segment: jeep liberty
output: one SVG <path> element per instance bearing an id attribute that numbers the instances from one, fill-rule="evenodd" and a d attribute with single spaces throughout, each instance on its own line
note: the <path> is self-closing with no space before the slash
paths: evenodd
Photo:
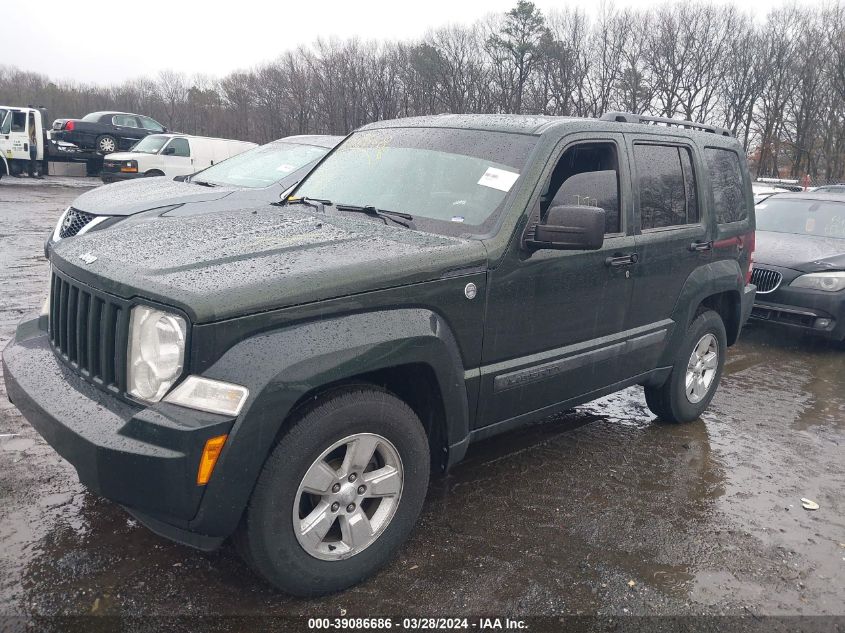
<path id="1" fill-rule="evenodd" d="M 727 131 L 692 123 L 611 112 L 599 119 L 493 115 L 446 115 L 377 122 L 360 128 L 326 156 L 285 201 L 269 206 L 125 225 L 52 244 L 50 297 L 41 316 L 22 322 L 2 355 L 8 397 L 46 440 L 74 466 L 90 491 L 117 502 L 152 531 L 197 548 L 211 551 L 230 537 L 246 562 L 276 588 L 310 597 L 344 589 L 366 578 L 391 559 L 410 534 L 424 501 L 431 471 L 443 472 L 463 459 L 469 444 L 634 385 L 642 385 L 649 409 L 666 422 L 692 422 L 707 408 L 719 383 L 727 348 L 735 343 L 752 307 L 756 287 L 749 283 L 755 226 L 751 184 L 741 145 Z"/>

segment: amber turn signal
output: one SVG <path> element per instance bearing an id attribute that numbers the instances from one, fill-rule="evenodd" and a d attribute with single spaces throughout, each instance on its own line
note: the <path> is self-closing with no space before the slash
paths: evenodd
<path id="1" fill-rule="evenodd" d="M 218 436 L 212 437 L 206 441 L 200 460 L 197 476 L 197 485 L 203 485 L 208 484 L 217 460 L 221 452 L 227 438 L 226 434 Z"/>

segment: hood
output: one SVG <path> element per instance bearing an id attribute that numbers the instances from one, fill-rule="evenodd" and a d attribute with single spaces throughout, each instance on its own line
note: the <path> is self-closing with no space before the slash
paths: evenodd
<path id="1" fill-rule="evenodd" d="M 845 240 L 841 239 L 757 230 L 756 234 L 755 249 L 753 257 L 755 264 L 767 264 L 796 270 L 804 273 L 831 270 L 845 270 Z"/>
<path id="2" fill-rule="evenodd" d="M 99 187 L 82 194 L 71 204 L 75 209 L 96 215 L 107 215 L 126 216 L 156 208 L 178 204 L 218 200 L 240 189 L 227 187 L 205 187 L 187 182 L 175 181 L 168 177 L 156 177 L 152 178 L 141 178 Z M 115 154 L 109 156 L 122 156 L 122 154 Z"/>
<path id="3" fill-rule="evenodd" d="M 183 309 L 196 324 L 376 290 L 433 280 L 457 269 L 486 266 L 486 249 L 481 241 L 441 236 L 384 224 L 356 214 L 331 215 L 288 207 L 264 206 L 255 209 L 167 219 L 117 226 L 107 231 L 94 232 L 58 243 L 52 253 L 53 264 L 71 276 L 125 299 L 138 295 Z"/>
<path id="4" fill-rule="evenodd" d="M 121 161 L 136 160 L 140 157 L 155 155 L 141 152 L 130 152 L 121 152 L 108 154 L 104 156 L 104 160 L 113 161 Z"/>

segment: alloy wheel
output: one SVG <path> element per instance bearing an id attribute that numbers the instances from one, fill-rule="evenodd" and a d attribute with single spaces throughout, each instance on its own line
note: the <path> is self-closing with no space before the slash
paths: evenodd
<path id="1" fill-rule="evenodd" d="M 718 367 L 718 342 L 714 334 L 708 333 L 701 337 L 693 350 L 688 362 L 685 380 L 685 394 L 690 403 L 695 404 L 699 403 L 707 396 L 714 381 Z"/>
<path id="2" fill-rule="evenodd" d="M 383 533 L 396 512 L 402 493 L 404 472 L 401 459 L 395 446 L 383 436 L 367 433 L 358 433 L 339 440 L 324 451 L 307 470 L 298 488 L 293 507 L 293 527 L 298 542 L 309 555 L 325 560 L 339 560 L 354 556 L 368 547 Z"/>

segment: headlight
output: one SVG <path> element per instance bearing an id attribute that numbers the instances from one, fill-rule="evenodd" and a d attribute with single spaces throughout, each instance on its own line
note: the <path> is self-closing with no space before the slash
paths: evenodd
<path id="1" fill-rule="evenodd" d="M 53 232 L 52 241 L 58 241 L 61 239 L 60 235 L 63 224 L 67 215 L 70 211 L 72 207 L 67 207 L 63 213 L 59 217 Z"/>
<path id="2" fill-rule="evenodd" d="M 137 161 L 133 160 L 129 160 L 124 162 L 122 166 L 120 167 L 120 171 L 124 173 L 137 173 L 138 167 Z"/>
<path id="3" fill-rule="evenodd" d="M 801 275 L 791 282 L 792 287 L 813 289 L 831 292 L 836 292 L 845 289 L 845 271 L 838 271 L 834 272 L 824 272 Z"/>
<path id="4" fill-rule="evenodd" d="M 149 402 L 158 402 L 168 391 L 182 372 L 185 348 L 186 326 L 185 320 L 179 316 L 144 306 L 135 306 L 131 311 L 127 377 L 129 394 Z"/>

